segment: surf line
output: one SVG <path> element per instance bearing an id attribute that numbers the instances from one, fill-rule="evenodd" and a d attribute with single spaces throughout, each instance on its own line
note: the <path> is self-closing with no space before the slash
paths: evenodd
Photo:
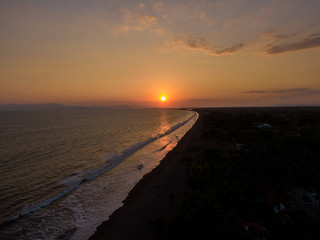
<path id="1" fill-rule="evenodd" d="M 178 123 L 169 129 L 165 133 L 159 134 L 159 135 L 137 143 L 128 148 L 123 150 L 121 154 L 111 154 L 105 157 L 106 161 L 106 164 L 103 164 L 95 168 L 81 171 L 78 173 L 66 178 L 59 181 L 64 185 L 68 186 L 68 188 L 63 190 L 55 195 L 49 198 L 43 200 L 39 203 L 33 203 L 27 204 L 30 206 L 25 206 L 24 210 L 15 216 L 7 220 L 0 224 L 0 229 L 5 225 L 11 222 L 15 221 L 24 216 L 32 212 L 35 212 L 42 208 L 47 206 L 56 201 L 62 197 L 68 194 L 80 186 L 84 182 L 93 180 L 99 176 L 110 170 L 115 167 L 119 164 L 124 160 L 132 155 L 144 147 L 160 138 L 165 136 L 173 132 L 186 124 L 193 119 L 198 120 L 198 113 L 194 112 L 194 114 L 188 119 L 182 122 Z M 166 148 L 171 142 L 170 142 L 159 150 L 160 151 Z"/>

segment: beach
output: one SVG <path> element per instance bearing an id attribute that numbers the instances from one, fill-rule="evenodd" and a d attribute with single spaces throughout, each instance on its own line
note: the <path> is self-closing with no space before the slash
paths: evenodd
<path id="1" fill-rule="evenodd" d="M 153 239 L 155 235 L 156 222 L 168 219 L 170 215 L 177 207 L 181 201 L 185 190 L 187 186 L 187 159 L 195 153 L 194 150 L 199 141 L 201 132 L 200 130 L 202 117 L 199 113 L 199 118 L 192 128 L 188 131 L 175 148 L 167 154 L 158 167 L 148 174 L 144 176 L 130 192 L 128 196 L 123 203 L 123 206 L 115 211 L 109 218 L 98 227 L 94 235 L 89 238 L 90 240 L 107 239 Z"/>
<path id="2" fill-rule="evenodd" d="M 318 143 L 320 138 L 319 123 L 320 115 L 319 108 L 232 108 L 200 109 L 198 121 L 186 134 L 174 149 L 166 155 L 158 167 L 148 174 L 133 188 L 123 205 L 111 215 L 110 219 L 99 226 L 96 232 L 90 239 L 205 239 L 209 236 L 215 239 L 290 239 L 316 239 L 320 237 L 319 210 L 320 189 L 319 184 L 319 152 Z"/>

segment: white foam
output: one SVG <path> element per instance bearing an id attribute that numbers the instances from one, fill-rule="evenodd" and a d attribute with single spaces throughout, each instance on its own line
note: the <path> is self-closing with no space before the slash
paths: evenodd
<path id="1" fill-rule="evenodd" d="M 141 152 L 134 156 L 130 161 L 132 169 L 127 167 L 129 162 L 125 165 L 120 165 L 117 172 L 122 174 L 120 174 L 109 176 L 111 179 L 102 178 L 96 181 L 90 182 L 89 185 L 83 185 L 81 191 L 78 192 L 86 202 L 84 208 L 79 207 L 79 205 L 74 202 L 69 202 L 68 205 L 73 207 L 75 212 L 78 212 L 81 217 L 77 222 L 78 231 L 71 237 L 71 240 L 81 240 L 88 239 L 95 231 L 97 226 L 98 226 L 110 216 L 116 209 L 122 206 L 122 202 L 126 197 L 129 192 L 142 177 L 156 167 L 164 157 L 177 143 L 193 125 L 196 121 L 198 117 L 198 114 L 194 114 L 185 124 L 180 124 L 181 128 L 172 128 L 166 131 L 167 135 L 163 134 L 156 138 L 160 141 L 154 141 L 154 146 L 148 144 L 147 148 L 150 147 L 146 152 Z M 95 193 L 87 199 L 83 194 L 89 192 L 84 189 L 90 188 L 91 190 L 95 187 Z M 127 149 L 133 150 L 135 147 L 144 145 L 147 141 L 144 141 L 139 144 L 136 144 Z M 163 150 L 154 151 L 155 146 L 162 148 L 166 146 Z M 77 196 L 78 197 L 73 198 L 77 200 L 81 198 Z M 173 133 L 172 135 L 167 137 L 169 133 Z M 145 159 L 142 164 L 141 159 Z M 137 173 L 131 172 L 131 169 Z M 128 154 L 131 151 L 127 151 Z M 96 191 L 99 191 L 98 195 Z"/>
<path id="2" fill-rule="evenodd" d="M 71 182 L 71 185 L 76 185 L 80 184 L 84 181 L 88 181 L 92 180 L 110 170 L 115 167 L 119 164 L 125 159 L 129 157 L 144 147 L 160 138 L 165 136 L 171 133 L 179 128 L 183 126 L 191 120 L 198 116 L 195 112 L 192 117 L 191 117 L 185 121 L 178 123 L 166 131 L 166 132 L 155 137 L 150 138 L 134 144 L 129 147 L 125 149 L 119 154 L 118 153 L 110 154 L 104 157 L 105 163 L 95 168 L 83 170 L 75 175 L 61 181 L 63 183 L 69 185 Z M 163 146 L 160 150 L 165 149 L 170 143 L 166 144 L 168 145 Z"/>
<path id="3" fill-rule="evenodd" d="M 24 206 L 23 210 L 17 215 L 7 221 L 7 222 L 14 221 L 20 218 L 20 217 L 36 211 L 51 204 L 51 203 L 55 201 L 76 189 L 85 181 L 90 181 L 94 179 L 112 169 L 122 162 L 125 159 L 129 157 L 135 153 L 149 144 L 171 133 L 185 125 L 193 119 L 196 120 L 199 114 L 195 113 L 194 112 L 193 116 L 185 121 L 178 123 L 169 129 L 164 133 L 159 135 L 134 144 L 129 147 L 118 154 L 119 153 L 110 154 L 104 157 L 105 163 L 98 166 L 94 168 L 82 170 L 64 179 L 62 179 L 58 182 L 68 187 L 53 196 L 46 199 L 40 202 L 35 202 Z M 172 141 L 163 146 L 159 151 L 164 150 Z"/>
<path id="4" fill-rule="evenodd" d="M 34 212 L 40 209 L 49 205 L 53 202 L 77 188 L 79 184 L 70 187 L 58 193 L 53 196 L 46 199 L 40 202 L 34 202 L 30 204 L 26 204 L 23 208 L 21 212 L 17 215 L 4 222 L 4 224 L 10 222 L 14 221 L 20 218 L 21 217 L 26 215 L 32 212 Z"/>

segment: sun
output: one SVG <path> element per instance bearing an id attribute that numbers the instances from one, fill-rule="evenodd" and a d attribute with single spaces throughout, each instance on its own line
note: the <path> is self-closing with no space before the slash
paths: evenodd
<path id="1" fill-rule="evenodd" d="M 161 96 L 160 99 L 163 103 L 164 102 L 167 100 L 167 97 L 165 96 Z"/>

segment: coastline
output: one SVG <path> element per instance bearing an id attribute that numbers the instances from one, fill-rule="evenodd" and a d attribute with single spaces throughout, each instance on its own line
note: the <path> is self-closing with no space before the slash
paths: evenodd
<path id="1" fill-rule="evenodd" d="M 141 179 L 129 193 L 127 197 L 123 202 L 123 206 L 118 209 L 110 216 L 108 220 L 104 222 L 97 227 L 95 232 L 88 240 L 111 239 L 150 239 L 154 238 L 156 222 L 166 219 L 174 211 L 181 201 L 185 190 L 187 186 L 187 174 L 186 167 L 187 163 L 186 159 L 193 153 L 191 147 L 195 147 L 200 137 L 200 131 L 202 115 L 197 111 L 199 115 L 197 120 L 192 127 L 178 143 L 176 147 L 165 156 L 157 167 Z"/>

